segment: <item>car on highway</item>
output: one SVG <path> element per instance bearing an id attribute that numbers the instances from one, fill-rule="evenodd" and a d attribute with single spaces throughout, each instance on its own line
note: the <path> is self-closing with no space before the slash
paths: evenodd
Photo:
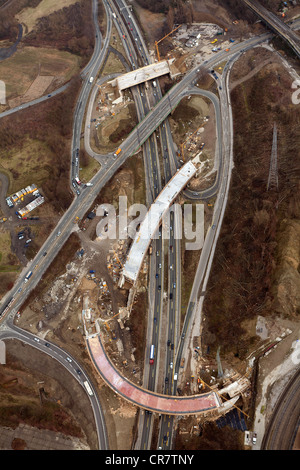
<path id="1" fill-rule="evenodd" d="M 80 374 L 82 373 L 80 369 L 77 369 L 76 371 L 78 375 L 82 375 Z"/>
<path id="2" fill-rule="evenodd" d="M 45 345 L 46 347 L 50 347 L 50 344 L 46 342 Z"/>
<path id="3" fill-rule="evenodd" d="M 67 359 L 67 361 L 71 363 L 72 361 L 69 357 L 65 358 Z"/>

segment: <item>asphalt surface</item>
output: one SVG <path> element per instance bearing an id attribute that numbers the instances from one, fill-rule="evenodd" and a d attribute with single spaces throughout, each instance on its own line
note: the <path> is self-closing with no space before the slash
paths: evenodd
<path id="1" fill-rule="evenodd" d="M 102 167 L 98 174 L 93 178 L 94 187 L 82 190 L 62 219 L 57 228 L 51 235 L 40 252 L 32 262 L 29 268 L 34 269 L 33 274 L 29 282 L 24 285 L 24 276 L 22 276 L 15 288 L 8 295 L 4 302 L 14 298 L 13 307 L 8 317 L 12 318 L 20 305 L 29 292 L 36 284 L 55 256 L 68 237 L 71 229 L 74 217 L 85 212 L 102 187 L 106 184 L 114 173 L 123 163 L 142 143 L 146 141 L 154 131 L 166 118 L 170 112 L 182 98 L 182 93 L 185 87 L 191 84 L 196 77 L 197 72 L 195 68 L 185 77 L 180 84 L 173 87 L 167 95 L 159 101 L 155 107 L 143 120 L 124 142 L 122 154 L 118 161 L 110 162 Z M 228 57 L 235 51 L 253 47 L 269 37 L 269 35 L 265 35 L 258 38 L 252 38 L 238 45 L 233 46 L 228 54 L 221 53 L 205 63 L 207 70 Z M 90 87 L 89 78 L 95 75 L 97 59 L 89 65 L 87 72 L 87 80 L 82 92 L 82 99 L 80 107 L 84 109 L 83 102 L 87 102 Z M 1 114 L 1 117 L 17 111 L 25 107 L 34 105 L 49 97 L 48 95 L 28 104 Z M 73 129 L 76 133 L 73 148 L 77 148 L 79 127 Z M 79 114 L 76 118 L 77 127 L 82 117 L 83 110 L 78 110 Z M 43 260 L 42 267 L 38 264 Z M 58 93 L 63 90 L 58 90 L 54 93 Z M 22 292 L 21 296 L 17 295 Z"/>

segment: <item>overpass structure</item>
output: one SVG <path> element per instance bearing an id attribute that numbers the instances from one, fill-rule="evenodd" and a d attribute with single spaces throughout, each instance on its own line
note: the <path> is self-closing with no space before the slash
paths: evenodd
<path id="1" fill-rule="evenodd" d="M 246 5 L 274 32 L 278 35 L 284 40 L 285 40 L 299 58 L 300 58 L 300 39 L 296 32 L 295 32 L 285 23 L 281 20 L 274 14 L 270 12 L 259 3 L 255 0 L 243 0 Z"/>
<path id="2" fill-rule="evenodd" d="M 147 251 L 151 242 L 155 235 L 163 217 L 167 212 L 173 202 L 188 182 L 197 172 L 202 167 L 198 156 L 185 164 L 177 171 L 152 204 L 143 221 L 142 222 L 133 242 L 124 265 L 119 284 L 121 288 L 126 280 L 134 285 L 137 278 Z"/>
<path id="3" fill-rule="evenodd" d="M 197 414 L 214 411 L 221 412 L 229 405 L 236 401 L 236 397 L 223 403 L 218 393 L 211 391 L 200 395 L 186 396 L 172 396 L 156 393 L 142 388 L 123 377 L 108 358 L 104 350 L 100 336 L 96 335 L 86 339 L 88 352 L 96 369 L 106 383 L 110 387 L 123 398 L 135 405 L 153 412 L 170 415 L 175 415 L 179 416 Z"/>
<path id="4" fill-rule="evenodd" d="M 126 89 L 137 85 L 144 82 L 149 81 L 166 74 L 171 74 L 170 65 L 173 60 L 165 60 L 152 64 L 137 69 L 121 75 L 109 82 L 112 86 L 116 86 L 120 92 Z"/>

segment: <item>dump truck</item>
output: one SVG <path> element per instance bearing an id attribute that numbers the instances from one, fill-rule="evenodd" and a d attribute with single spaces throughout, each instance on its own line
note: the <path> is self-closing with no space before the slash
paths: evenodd
<path id="1" fill-rule="evenodd" d="M 180 363 L 180 367 L 183 368 L 184 366 L 185 358 L 182 358 Z"/>
<path id="2" fill-rule="evenodd" d="M 116 152 L 114 153 L 114 157 L 117 157 L 120 152 L 121 152 L 121 148 L 118 148 Z"/>

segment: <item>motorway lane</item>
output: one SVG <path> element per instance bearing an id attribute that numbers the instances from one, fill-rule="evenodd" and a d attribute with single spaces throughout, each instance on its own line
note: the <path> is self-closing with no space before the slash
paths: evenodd
<path id="1" fill-rule="evenodd" d="M 159 164 L 157 144 L 157 139 L 154 132 L 146 141 L 143 145 L 144 162 L 146 178 L 146 195 L 147 203 L 150 204 L 157 196 L 161 189 L 161 178 Z M 154 344 L 156 349 L 156 356 L 158 355 L 159 333 L 158 327 L 160 320 L 160 312 L 162 305 L 163 279 L 160 274 L 163 270 L 163 261 L 161 262 L 160 258 L 152 257 L 152 262 L 150 266 L 150 279 L 154 279 L 153 270 L 159 274 L 159 277 L 155 277 L 156 283 L 159 282 L 160 290 L 158 290 L 158 285 L 155 286 L 153 308 L 154 306 L 154 313 L 149 315 L 150 322 L 153 322 L 153 315 L 156 315 L 154 328 L 153 331 L 150 324 L 148 330 L 152 331 L 150 343 L 146 345 L 146 351 L 149 351 L 151 344 Z M 112 11 L 116 16 L 114 20 L 126 51 L 133 68 L 137 68 L 138 64 L 135 60 L 135 53 L 132 43 L 138 46 L 137 52 L 141 50 L 140 41 L 134 41 L 138 38 L 139 32 L 128 33 L 120 15 L 116 9 L 112 7 Z M 132 88 L 135 101 L 139 120 L 143 119 L 150 109 L 147 89 L 143 83 Z M 147 448 L 151 432 L 152 421 L 150 415 L 146 413 L 144 416 L 140 415 L 140 422 L 142 431 L 141 440 L 141 448 Z M 154 390 L 156 385 L 156 367 L 149 367 L 149 353 L 146 352 L 146 366 L 144 370 L 144 382 L 149 390 Z M 162 245 L 161 238 L 152 242 L 154 253 L 162 251 Z M 130 24 L 131 18 L 126 9 L 125 21 Z M 147 63 L 146 52 L 140 52 L 145 63 Z M 133 36 L 133 42 L 129 41 L 131 36 Z M 142 144 L 139 142 L 139 148 Z"/>
<path id="2" fill-rule="evenodd" d="M 300 39 L 298 35 L 290 28 L 288 24 L 279 19 L 276 15 L 269 11 L 265 8 L 258 2 L 254 0 L 244 0 L 244 3 L 257 15 L 266 23 L 268 27 L 281 37 L 282 39 L 286 41 L 300 59 Z"/>
<path id="3" fill-rule="evenodd" d="M 83 216 L 99 192 L 130 155 L 134 153 L 137 145 L 136 140 L 136 129 L 130 135 L 123 144 L 124 150 L 119 158 L 111 163 L 104 165 L 98 173 L 91 181 L 95 185 L 91 188 L 85 189 L 78 199 L 73 202 L 70 207 L 64 215 L 57 227 L 58 232 L 62 228 L 61 242 L 59 245 L 55 239 L 56 235 L 52 233 L 36 257 L 31 264 L 34 264 L 41 259 L 41 253 L 48 247 L 53 246 L 52 256 L 55 257 L 63 243 L 67 240 L 69 234 L 66 229 L 71 230 L 73 219 L 76 215 Z M 160 107 L 167 116 L 171 107 L 169 104 L 169 97 L 161 99 L 154 110 L 148 114 L 141 124 L 144 129 L 143 135 L 151 134 L 158 127 L 157 111 L 161 116 Z M 47 255 L 41 266 L 39 265 L 34 277 L 32 277 L 26 288 L 26 295 L 29 291 L 29 285 L 33 287 L 49 265 L 51 261 Z M 9 297 L 13 297 L 17 294 L 17 290 L 23 287 L 24 277 L 24 273 L 22 273 L 15 286 L 11 292 L 6 297 L 2 304 L 5 305 Z M 179 94 L 176 90 L 181 91 L 182 85 L 178 84 L 173 87 L 170 92 L 175 95 L 175 100 L 180 100 Z M 190 81 L 194 79 L 196 68 L 185 77 L 184 82 L 184 86 L 188 85 Z M 253 46 L 261 42 L 262 36 L 258 39 L 247 40 L 247 46 Z M 15 314 L 22 302 L 23 296 L 18 298 L 13 310 Z M 210 69 L 214 63 L 212 60 L 207 62 Z M 235 48 L 240 49 L 245 48 L 245 44 Z M 219 59 L 223 61 L 223 54 L 220 54 Z M 165 112 L 166 104 L 167 102 L 167 112 Z M 215 64 L 217 60 L 215 57 Z"/>
<path id="4" fill-rule="evenodd" d="M 81 192 L 81 187 L 76 184 L 75 177 L 79 178 L 79 168 L 80 164 L 79 159 L 79 153 L 81 136 L 84 117 L 87 104 L 92 87 L 92 83 L 89 82 L 91 77 L 95 78 L 105 57 L 110 39 L 112 23 L 111 15 L 107 13 L 107 27 L 105 40 L 102 48 L 100 54 L 94 54 L 89 64 L 89 71 L 86 75 L 86 79 L 80 91 L 74 115 L 73 133 L 71 151 L 71 157 L 70 186 L 75 193 L 79 196 Z M 94 18 L 94 22 L 97 32 L 99 29 L 96 13 L 97 15 L 97 8 L 94 4 L 93 10 Z M 97 44 L 99 41 L 99 34 L 97 34 Z M 106 11 L 107 9 L 106 4 L 104 4 Z M 71 184 L 74 183 L 75 187 Z"/>
<path id="5" fill-rule="evenodd" d="M 60 225 L 59 226 L 63 225 L 64 230 L 58 244 L 51 234 L 45 245 L 53 246 L 53 253 L 49 264 L 69 235 L 69 231 L 71 228 L 72 219 L 80 209 L 84 214 L 84 203 L 87 210 L 101 188 L 111 177 L 116 170 L 116 169 L 120 167 L 129 155 L 123 156 L 116 162 L 114 162 L 110 168 L 106 167 L 99 172 L 99 174 L 94 177 L 95 185 L 87 197 L 87 191 L 80 196 L 77 201 L 74 202 L 64 216 Z M 42 262 L 44 268 L 37 266 L 36 277 L 37 282 L 40 277 L 46 269 L 46 259 Z M 127 144 L 128 150 L 128 155 L 135 145 L 134 139 Z M 34 285 L 34 278 L 28 283 L 26 289 L 26 296 L 29 292 L 29 285 L 32 289 Z M 254 41 L 250 39 L 247 43 L 249 47 L 253 47 Z M 152 129 L 157 127 L 157 121 L 152 124 Z M 13 310 L 16 311 L 18 306 L 14 304 Z M 37 258 L 36 257 L 32 264 L 36 264 Z M 20 305 L 24 297 L 21 297 L 19 305 Z M 64 224 L 69 220 L 69 226 Z M 258 44 L 261 40 L 261 38 L 257 42 Z M 20 288 L 22 286 L 17 283 Z"/>
<path id="6" fill-rule="evenodd" d="M 194 191 L 187 188 L 183 191 L 184 196 L 188 199 L 193 200 L 207 200 L 215 196 L 218 192 L 219 187 L 222 176 L 221 170 L 222 168 L 221 164 L 222 158 L 222 132 L 221 117 L 220 104 L 219 99 L 214 93 L 203 90 L 195 86 L 191 86 L 189 89 L 190 94 L 204 96 L 211 100 L 214 106 L 216 122 L 216 136 L 217 142 L 215 154 L 214 170 L 216 171 L 216 177 L 213 184 L 208 188 L 202 191 Z M 219 81 L 221 80 L 219 74 L 216 75 L 219 76 Z"/>
<path id="7" fill-rule="evenodd" d="M 15 339 L 27 344 L 50 356 L 64 366 L 68 371 L 86 391 L 84 385 L 84 381 L 87 381 L 92 389 L 93 395 L 88 395 L 94 415 L 98 438 L 99 445 L 99 449 L 104 450 L 109 450 L 105 421 L 97 393 L 93 385 L 90 381 L 86 373 L 80 364 L 76 360 L 76 359 L 53 343 L 48 341 L 43 340 L 27 331 L 19 328 L 11 322 L 9 322 L 4 330 L 0 330 L 0 340 Z"/>
<path id="8" fill-rule="evenodd" d="M 300 413 L 300 402 L 299 398 L 300 394 L 300 373 L 299 369 L 289 382 L 284 391 L 281 395 L 275 406 L 274 411 L 268 423 L 267 429 L 263 437 L 262 443 L 259 450 L 293 450 L 294 441 L 299 427 Z"/>
<path id="9" fill-rule="evenodd" d="M 84 68 L 81 73 L 82 77 L 86 76 L 97 61 L 97 57 L 98 57 L 101 51 L 102 45 L 102 40 L 103 40 L 99 25 L 98 18 L 98 0 L 92 0 L 92 12 L 94 28 L 95 38 L 95 44 L 93 53 L 91 58 L 89 62 Z"/>
<path id="10" fill-rule="evenodd" d="M 232 167 L 233 169 L 233 130 L 232 117 L 229 88 L 229 73 L 234 62 L 239 57 L 238 53 L 234 58 L 225 65 L 221 79 L 220 99 L 222 119 L 222 129 L 223 135 L 222 139 L 223 149 L 223 156 L 221 160 L 222 169 L 221 171 L 222 177 L 218 195 L 215 204 L 212 224 L 209 228 L 205 238 L 191 292 L 183 329 L 183 335 L 178 350 L 176 361 L 176 367 L 179 367 L 180 358 L 187 353 L 188 344 L 185 338 L 190 332 L 196 317 L 197 318 L 198 330 L 200 329 L 203 299 L 204 300 L 203 292 L 205 292 L 213 259 L 217 241 L 225 211 L 228 196 Z M 191 342 L 191 338 L 189 338 L 189 343 Z"/>
<path id="11" fill-rule="evenodd" d="M 160 313 L 162 309 L 162 293 L 164 289 L 162 272 L 164 268 L 164 258 L 162 254 L 162 245 L 159 240 L 153 243 L 155 253 L 159 253 L 156 263 L 151 263 L 150 270 L 150 277 L 153 278 L 151 274 L 151 269 L 156 270 L 155 279 L 154 321 L 152 339 L 149 345 L 147 345 L 147 349 L 150 348 L 150 344 L 155 344 L 157 358 L 159 354 L 158 348 L 159 342 L 158 336 L 160 320 Z M 149 202 L 155 199 L 161 189 L 161 179 L 159 161 L 157 157 L 158 153 L 157 148 L 157 141 L 154 133 L 145 144 L 149 150 L 150 162 L 146 157 L 145 164 L 147 177 L 147 188 L 152 189 L 152 195 L 149 194 L 148 198 Z M 145 64 L 150 63 L 147 57 L 148 53 L 142 41 L 139 37 L 139 33 L 133 23 L 131 15 L 127 14 L 123 11 L 125 19 L 133 32 L 131 34 L 136 42 L 137 46 L 141 52 Z M 148 90 L 141 86 L 141 95 L 144 106 L 143 116 L 148 112 L 151 106 L 148 100 L 157 102 L 159 95 L 161 99 L 161 93 L 158 87 L 154 90 L 150 87 L 150 93 L 152 100 L 150 95 Z M 144 432 L 149 429 L 150 417 L 146 413 L 141 442 L 142 449 L 147 447 L 146 442 L 150 434 Z M 168 159 L 168 147 L 165 124 L 159 128 L 160 132 L 161 146 L 165 148 L 164 154 Z M 149 390 L 154 390 L 156 379 L 155 367 L 150 367 L 149 371 L 148 386 Z M 172 176 L 168 165 L 169 159 L 165 163 L 165 180 L 169 180 Z M 118 2 L 121 11 L 125 9 L 121 6 L 122 2 Z M 146 96 L 147 98 L 147 106 L 146 105 Z M 152 315 L 149 317 L 152 319 Z"/>

